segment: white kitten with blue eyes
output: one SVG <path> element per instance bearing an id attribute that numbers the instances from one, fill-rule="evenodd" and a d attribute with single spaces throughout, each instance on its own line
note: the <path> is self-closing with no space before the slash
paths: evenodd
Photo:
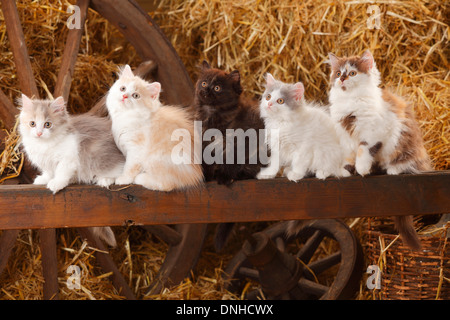
<path id="1" fill-rule="evenodd" d="M 287 84 L 274 79 L 269 72 L 266 76 L 266 88 L 260 104 L 260 112 L 266 128 L 268 137 L 266 141 L 271 149 L 270 165 L 261 170 L 257 176 L 258 179 L 269 179 L 275 177 L 280 169 L 284 166 L 284 174 L 290 181 L 297 181 L 309 174 L 313 174 L 321 180 L 331 176 L 339 177 L 351 175 L 344 167 L 344 153 L 334 123 L 326 112 L 319 107 L 304 101 L 304 88 L 303 83 Z M 271 132 L 277 132 L 279 139 L 270 139 Z"/>

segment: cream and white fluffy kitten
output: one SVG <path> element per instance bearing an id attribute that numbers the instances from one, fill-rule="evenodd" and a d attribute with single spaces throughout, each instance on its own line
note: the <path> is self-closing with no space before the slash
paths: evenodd
<path id="1" fill-rule="evenodd" d="M 415 119 L 412 107 L 399 97 L 386 90 L 380 88 L 380 75 L 371 52 L 367 49 L 362 56 L 345 57 L 339 58 L 333 54 L 329 54 L 331 69 L 331 87 L 329 97 L 331 118 L 342 128 L 342 140 L 346 140 L 352 151 L 347 157 L 353 159 L 355 169 L 358 174 L 364 176 L 371 173 L 372 167 L 376 164 L 388 174 L 413 173 L 431 170 L 430 159 L 424 147 L 420 129 Z M 412 217 L 400 216 L 395 218 L 397 228 L 406 244 L 413 249 L 420 249 L 420 241 L 413 227 Z"/>
<path id="2" fill-rule="evenodd" d="M 128 184 L 133 183 L 142 185 L 148 189 L 166 191 L 198 186 L 203 182 L 203 177 L 200 156 L 194 153 L 194 130 L 193 121 L 187 111 L 179 107 L 162 105 L 159 99 L 161 85 L 157 82 L 150 83 L 135 75 L 127 64 L 120 73 L 118 79 L 111 88 L 108 94 L 106 103 L 109 114 L 112 120 L 112 131 L 116 144 L 126 157 L 126 161 L 123 173 L 116 180 L 116 184 Z M 185 132 L 186 134 L 180 141 L 171 137 L 178 132 Z M 174 150 L 182 150 L 180 159 Z"/>
<path id="3" fill-rule="evenodd" d="M 95 184 L 106 187 L 113 183 L 122 171 L 125 161 L 124 157 L 115 144 L 111 132 L 111 122 L 107 119 L 85 114 L 81 115 L 69 115 L 63 98 L 59 97 L 54 100 L 33 100 L 23 95 L 19 102 L 22 106 L 19 117 L 20 121 L 19 130 L 21 137 L 21 144 L 28 158 L 35 167 L 42 172 L 35 179 L 34 184 L 45 185 L 54 193 L 56 193 L 71 183 L 82 183 Z M 115 238 L 110 228 L 94 228 L 94 232 L 110 244 L 115 246 Z"/>
<path id="4" fill-rule="evenodd" d="M 260 110 L 261 116 L 264 121 L 267 135 L 266 143 L 268 143 L 271 153 L 269 165 L 261 170 L 257 176 L 258 179 L 268 179 L 276 176 L 280 168 L 284 168 L 284 174 L 289 180 L 296 181 L 303 178 L 308 174 L 313 174 L 321 180 L 331 176 L 339 177 L 351 175 L 348 171 L 344 169 L 344 153 L 333 122 L 330 117 L 322 108 L 304 101 L 304 88 L 303 83 L 287 84 L 275 79 L 269 72 L 266 76 L 266 88 L 260 104 Z M 279 137 L 273 137 L 274 133 Z"/>

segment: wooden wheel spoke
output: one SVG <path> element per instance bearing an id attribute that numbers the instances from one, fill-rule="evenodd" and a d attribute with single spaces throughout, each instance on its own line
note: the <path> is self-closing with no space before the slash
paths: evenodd
<path id="1" fill-rule="evenodd" d="M 318 230 L 314 232 L 314 233 L 306 242 L 304 245 L 297 254 L 297 258 L 301 260 L 306 264 L 308 264 L 311 258 L 318 247 L 322 241 L 325 235 L 319 230 Z"/>
<path id="2" fill-rule="evenodd" d="M 341 259 L 341 252 L 339 251 L 337 252 L 325 257 L 311 263 L 308 266 L 309 269 L 314 272 L 315 275 L 317 275 L 337 264 L 340 263 Z M 309 273 L 309 270 L 305 269 L 305 273 Z"/>
<path id="3" fill-rule="evenodd" d="M 179 244 L 181 241 L 183 237 L 179 232 L 172 228 L 167 225 L 147 225 L 142 227 L 159 238 L 166 243 L 171 246 L 175 246 Z"/>
<path id="4" fill-rule="evenodd" d="M 25 40 L 23 31 L 16 5 L 15 0 L 1 0 L 3 14 L 5 21 L 9 42 L 13 53 L 16 69 L 22 92 L 30 97 L 33 96 L 37 99 L 39 95 L 37 87 L 35 82 L 27 48 L 25 44 Z"/>
<path id="5" fill-rule="evenodd" d="M 64 50 L 62 60 L 61 66 L 58 74 L 57 81 L 55 87 L 54 97 L 62 96 L 66 102 L 69 96 L 71 84 L 72 77 L 78 53 L 85 22 L 89 5 L 89 0 L 78 0 L 77 5 L 80 9 L 80 24 L 81 28 L 77 29 L 75 28 L 70 30 L 68 33 Z"/>
<path id="6" fill-rule="evenodd" d="M 0 274 L 1 274 L 7 263 L 12 250 L 15 244 L 20 231 L 21 230 L 4 230 L 0 237 Z"/>
<path id="7" fill-rule="evenodd" d="M 298 286 L 303 292 L 317 296 L 322 296 L 326 293 L 327 293 L 330 288 L 326 286 L 304 278 L 301 278 L 298 283 Z"/>
<path id="8" fill-rule="evenodd" d="M 259 273 L 256 269 L 245 267 L 240 267 L 239 269 L 239 273 L 241 276 L 248 277 L 252 279 L 257 280 L 259 277 Z"/>

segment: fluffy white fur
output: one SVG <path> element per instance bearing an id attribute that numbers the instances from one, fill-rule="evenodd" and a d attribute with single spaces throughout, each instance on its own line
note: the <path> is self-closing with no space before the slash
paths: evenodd
<path id="1" fill-rule="evenodd" d="M 21 137 L 21 144 L 28 158 L 34 166 L 42 172 L 35 178 L 34 184 L 47 186 L 52 192 L 56 193 L 71 183 L 93 183 L 106 187 L 113 183 L 122 171 L 125 159 L 116 146 L 111 135 L 111 123 L 108 119 L 87 115 L 70 116 L 67 112 L 64 100 L 61 96 L 54 100 L 31 100 L 24 94 L 19 101 L 22 107 L 19 117 L 20 121 L 19 130 Z M 112 246 L 117 246 L 114 234 L 110 228 L 95 227 L 93 230 L 95 234 L 103 239 Z"/>
<path id="2" fill-rule="evenodd" d="M 317 178 L 324 179 L 330 176 L 340 177 L 351 175 L 348 171 L 344 169 L 344 157 L 341 147 L 339 138 L 336 132 L 334 124 L 327 113 L 319 107 L 304 101 L 304 88 L 302 83 L 286 84 L 274 79 L 271 74 L 266 74 L 266 88 L 260 104 L 260 110 L 267 132 L 266 142 L 269 146 L 271 153 L 269 166 L 262 169 L 257 176 L 258 179 L 266 179 L 275 177 L 280 169 L 284 167 L 284 174 L 290 181 L 297 181 L 309 173 L 315 174 Z M 273 133 L 279 136 L 274 138 Z"/>
<path id="3" fill-rule="evenodd" d="M 358 174 L 364 176 L 370 173 L 374 158 L 370 153 L 369 149 L 381 141 L 382 147 L 375 157 L 381 167 L 387 170 L 388 174 L 397 174 L 402 172 L 410 165 L 406 162 L 399 165 L 389 165 L 391 155 L 393 154 L 403 129 L 402 121 L 395 114 L 387 102 L 382 99 L 382 91 L 380 87 L 380 74 L 376 67 L 373 57 L 367 50 L 362 57 L 368 65 L 368 72 L 360 72 L 355 65 L 348 63 L 342 65 L 337 69 L 342 73 L 356 72 L 356 76 L 350 76 L 342 82 L 338 76 L 332 83 L 329 97 L 331 117 L 338 127 L 341 120 L 350 114 L 355 116 L 354 130 L 352 135 L 347 131 L 339 129 L 342 140 L 346 140 L 354 156 L 356 156 L 355 167 Z M 330 64 L 338 67 L 338 58 L 330 54 Z M 362 140 L 368 144 L 361 144 Z"/>
<path id="4" fill-rule="evenodd" d="M 168 191 L 196 186 L 202 183 L 203 177 L 199 159 L 194 159 L 193 136 L 194 138 L 193 123 L 186 111 L 182 108 L 162 105 L 159 99 L 161 85 L 157 82 L 150 83 L 134 75 L 127 64 L 119 74 L 119 78 L 111 88 L 108 94 L 106 103 L 112 122 L 112 131 L 116 144 L 126 157 L 126 162 L 122 175 L 116 179 L 116 184 L 125 184 L 136 183 L 153 190 Z M 187 134 L 181 142 L 172 141 L 172 136 L 178 128 Z M 183 159 L 175 159 L 172 151 L 178 148 L 183 150 Z"/>

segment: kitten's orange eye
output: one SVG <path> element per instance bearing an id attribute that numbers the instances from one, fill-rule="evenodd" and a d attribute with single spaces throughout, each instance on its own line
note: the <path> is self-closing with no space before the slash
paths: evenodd
<path id="1" fill-rule="evenodd" d="M 268 102 L 271 98 L 271 96 L 269 93 L 266 97 L 266 99 Z"/>
<path id="2" fill-rule="evenodd" d="M 341 76 L 341 72 L 339 71 L 337 71 L 336 74 L 337 77 L 340 77 Z"/>
<path id="3" fill-rule="evenodd" d="M 125 86 L 121 86 L 120 89 L 120 91 L 124 92 L 126 89 L 126 87 Z"/>
<path id="4" fill-rule="evenodd" d="M 47 129 L 52 127 L 52 123 L 50 122 L 45 122 L 44 124 L 44 128 L 48 128 Z"/>
<path id="5" fill-rule="evenodd" d="M 132 97 L 135 99 L 139 99 L 140 98 L 140 94 L 135 92 L 135 93 L 132 94 Z"/>
<path id="6" fill-rule="evenodd" d="M 217 92 L 221 91 L 221 87 L 220 86 L 216 86 L 215 85 L 214 90 Z"/>
<path id="7" fill-rule="evenodd" d="M 34 121 L 30 121 L 29 125 L 31 126 L 29 127 L 35 127 L 36 125 Z"/>
<path id="8" fill-rule="evenodd" d="M 280 98 L 278 99 L 277 100 L 278 105 L 279 104 L 283 104 L 284 103 L 284 99 Z"/>
<path id="9" fill-rule="evenodd" d="M 358 73 L 356 71 L 352 71 L 349 73 L 350 76 L 354 76 Z"/>
<path id="10" fill-rule="evenodd" d="M 206 87 L 207 86 L 207 82 L 205 81 L 204 80 L 201 84 L 202 87 Z"/>

